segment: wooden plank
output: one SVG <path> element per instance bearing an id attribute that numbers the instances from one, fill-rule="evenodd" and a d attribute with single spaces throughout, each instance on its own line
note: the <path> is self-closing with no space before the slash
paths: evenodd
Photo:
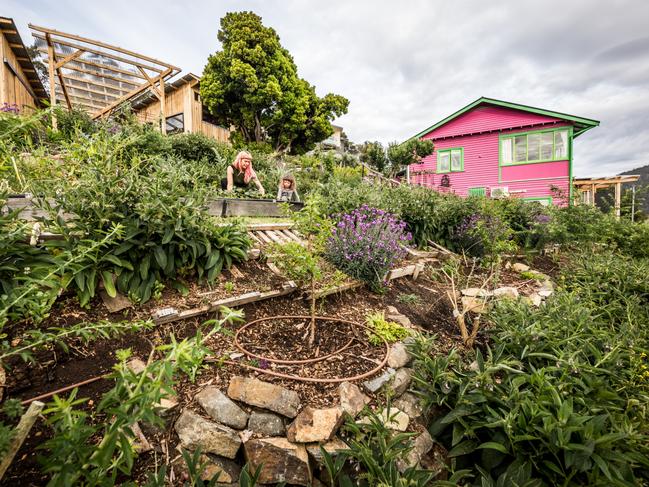
<path id="1" fill-rule="evenodd" d="M 270 244 L 274 243 L 273 242 L 263 231 L 256 231 L 255 233 L 259 239 L 260 238 L 264 243 Z"/>
<path id="2" fill-rule="evenodd" d="M 386 276 L 386 280 L 390 280 L 409 275 L 412 275 L 417 265 L 413 264 L 405 267 L 394 269 L 388 272 Z"/>
<path id="3" fill-rule="evenodd" d="M 274 242 L 279 244 L 283 244 L 285 242 L 272 230 L 268 230 L 264 232 L 262 233 L 264 233 Z"/>
<path id="4" fill-rule="evenodd" d="M 207 211 L 209 215 L 216 216 L 223 216 L 224 204 L 225 199 L 216 199 L 214 200 L 210 200 L 207 204 Z"/>
<path id="5" fill-rule="evenodd" d="M 253 239 L 256 243 L 262 244 L 263 242 L 253 233 L 255 232 L 248 232 L 249 237 Z"/>
<path id="6" fill-rule="evenodd" d="M 274 274 L 279 275 L 281 276 L 282 274 L 278 267 L 275 264 L 271 262 L 267 262 L 267 265 L 268 267 Z"/>
<path id="7" fill-rule="evenodd" d="M 44 407 L 44 403 L 37 401 L 33 401 L 30 405 L 27 411 L 21 418 L 18 424 L 14 430 L 10 441 L 8 450 L 5 454 L 0 462 L 0 479 L 2 478 L 12 462 L 15 456 L 24 442 L 34 424 Z"/>
<path id="8" fill-rule="evenodd" d="M 251 224 L 247 226 L 248 230 L 253 230 L 253 231 L 257 230 L 261 231 L 266 230 L 283 230 L 292 228 L 295 225 L 291 222 L 279 222 L 275 223 L 263 223 Z"/>
<path id="9" fill-rule="evenodd" d="M 364 285 L 364 283 L 360 281 L 355 281 L 338 286 L 327 289 L 315 291 L 315 299 L 323 298 L 332 294 L 338 293 L 353 289 L 360 287 Z M 311 293 L 307 293 L 306 296 L 307 298 L 311 299 Z"/>
<path id="10" fill-rule="evenodd" d="M 282 230 L 285 235 L 286 235 L 292 240 L 301 244 L 303 244 L 304 240 L 297 235 L 296 233 L 289 229 Z"/>
<path id="11" fill-rule="evenodd" d="M 56 62 L 55 67 L 53 68 L 58 69 L 62 67 L 69 62 L 77 58 L 85 52 L 85 50 L 80 49 Z"/>
<path id="12" fill-rule="evenodd" d="M 416 280 L 421 272 L 422 272 L 425 266 L 425 264 L 424 263 L 420 263 L 418 264 L 417 264 L 415 269 L 412 275 L 413 280 Z"/>
<path id="13" fill-rule="evenodd" d="M 247 257 L 250 259 L 259 259 L 261 255 L 260 249 L 256 248 L 250 248 L 247 253 Z"/>

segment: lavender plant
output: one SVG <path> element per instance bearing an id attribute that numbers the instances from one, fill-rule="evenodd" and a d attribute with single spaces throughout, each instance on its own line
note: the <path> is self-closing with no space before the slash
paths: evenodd
<path id="1" fill-rule="evenodd" d="M 411 241 L 412 237 L 405 229 L 406 223 L 400 220 L 394 215 L 383 210 L 364 205 L 349 213 L 342 215 L 333 230 L 332 235 L 328 240 L 325 252 L 326 258 L 343 272 L 366 282 L 374 289 L 380 289 L 383 280 L 386 273 L 398 259 L 402 258 L 406 254 L 405 246 Z"/>

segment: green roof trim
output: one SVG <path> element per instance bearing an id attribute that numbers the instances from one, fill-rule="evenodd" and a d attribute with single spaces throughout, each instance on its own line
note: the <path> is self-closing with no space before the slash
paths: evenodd
<path id="1" fill-rule="evenodd" d="M 455 112 L 442 120 L 406 140 L 411 140 L 421 137 L 465 113 L 482 104 L 486 104 L 528 112 L 553 117 L 572 122 L 574 123 L 575 127 L 574 137 L 578 136 L 586 131 L 599 125 L 601 123 L 596 120 L 538 108 L 520 104 L 503 101 L 485 97 L 481 97 L 463 108 Z"/>

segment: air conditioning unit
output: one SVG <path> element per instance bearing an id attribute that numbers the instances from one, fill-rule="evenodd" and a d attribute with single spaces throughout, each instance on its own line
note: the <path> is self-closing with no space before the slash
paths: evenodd
<path id="1" fill-rule="evenodd" d="M 490 190 L 490 196 L 493 198 L 501 198 L 508 197 L 509 195 L 509 190 L 507 186 L 503 186 L 499 187 L 492 187 Z"/>

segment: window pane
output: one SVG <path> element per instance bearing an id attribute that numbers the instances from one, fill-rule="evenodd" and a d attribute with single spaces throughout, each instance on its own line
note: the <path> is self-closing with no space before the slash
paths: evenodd
<path id="1" fill-rule="evenodd" d="M 553 141 L 554 136 L 553 132 L 546 132 L 541 134 L 541 160 L 548 160 L 552 159 Z"/>
<path id="2" fill-rule="evenodd" d="M 454 171 L 461 171 L 462 169 L 462 151 L 460 150 L 455 150 L 451 151 L 451 170 Z"/>
<path id="3" fill-rule="evenodd" d="M 511 138 L 501 139 L 501 155 L 503 163 L 509 163 L 513 162 L 513 139 Z"/>
<path id="4" fill-rule="evenodd" d="M 515 138 L 515 162 L 522 162 L 526 161 L 527 145 L 527 136 L 519 136 Z"/>
<path id="5" fill-rule="evenodd" d="M 171 134 L 185 131 L 184 130 L 184 116 L 181 112 L 181 114 L 166 118 L 166 133 Z"/>
<path id="6" fill-rule="evenodd" d="M 538 133 L 528 134 L 528 144 L 527 161 L 534 161 L 539 160 L 540 152 L 540 147 L 541 135 Z"/>
<path id="7" fill-rule="evenodd" d="M 441 152 L 439 155 L 439 165 L 438 170 L 441 171 L 448 172 L 450 169 L 450 153 L 448 152 Z"/>
<path id="8" fill-rule="evenodd" d="M 566 158 L 567 156 L 568 134 L 566 130 L 559 131 L 555 132 L 555 159 Z"/>

